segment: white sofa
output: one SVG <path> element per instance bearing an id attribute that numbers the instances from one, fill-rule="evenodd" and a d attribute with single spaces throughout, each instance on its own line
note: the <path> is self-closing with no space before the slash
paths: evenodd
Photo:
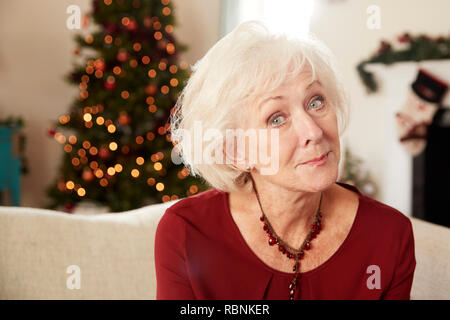
<path id="1" fill-rule="evenodd" d="M 95 215 L 73 215 L 56 211 L 32 208 L 0 206 L 0 299 L 156 299 L 156 281 L 153 255 L 154 251 L 154 235 L 159 220 L 167 208 L 177 201 L 151 205 L 138 209 L 120 213 L 106 213 Z M 411 299 L 450 299 L 450 229 L 412 218 L 415 237 L 417 263 Z M 74 276 L 79 276 L 80 289 L 72 288 Z"/>

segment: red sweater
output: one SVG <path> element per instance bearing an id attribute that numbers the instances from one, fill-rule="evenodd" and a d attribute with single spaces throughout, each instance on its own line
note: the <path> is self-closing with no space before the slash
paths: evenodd
<path id="1" fill-rule="evenodd" d="M 229 194 L 215 189 L 211 189 L 179 201 L 166 210 L 157 227 L 155 239 L 155 261 L 157 284 L 157 299 L 249 300 L 267 300 L 289 299 L 288 287 L 294 273 L 287 273 L 276 270 L 267 265 L 255 255 L 245 241 L 230 213 L 228 198 Z M 358 189 L 347 184 L 338 184 L 359 194 L 359 205 L 355 219 L 348 235 L 336 252 L 327 260 L 316 268 L 301 274 L 295 299 L 409 299 L 415 267 L 414 239 L 411 222 L 407 217 L 397 210 L 360 193 Z"/>

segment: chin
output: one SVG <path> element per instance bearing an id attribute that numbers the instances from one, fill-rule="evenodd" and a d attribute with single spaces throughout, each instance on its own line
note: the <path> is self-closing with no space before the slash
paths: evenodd
<path id="1" fill-rule="evenodd" d="M 337 166 L 336 168 L 325 170 L 321 172 L 314 172 L 309 174 L 297 172 L 297 178 L 298 176 L 297 182 L 299 189 L 303 189 L 312 192 L 318 192 L 323 191 L 327 189 L 333 185 L 337 181 L 338 175 L 338 171 Z"/>
<path id="2" fill-rule="evenodd" d="M 312 192 L 318 192 L 323 191 L 327 189 L 333 185 L 335 183 L 336 179 L 328 179 L 326 180 L 318 181 L 312 184 L 310 188 Z"/>

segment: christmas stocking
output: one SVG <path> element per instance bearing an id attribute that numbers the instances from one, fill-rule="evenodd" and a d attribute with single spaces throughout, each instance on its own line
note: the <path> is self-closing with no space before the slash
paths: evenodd
<path id="1" fill-rule="evenodd" d="M 406 102 L 401 109 L 401 111 L 396 113 L 397 131 L 398 137 L 400 142 L 406 151 L 413 156 L 420 154 L 426 148 L 427 128 L 431 124 L 434 115 L 439 107 L 448 88 L 447 83 L 428 72 L 420 68 L 416 79 L 411 86 Z"/>

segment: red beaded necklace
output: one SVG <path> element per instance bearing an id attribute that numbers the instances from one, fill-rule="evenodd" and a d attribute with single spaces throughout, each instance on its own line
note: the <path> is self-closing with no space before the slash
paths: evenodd
<path id="1" fill-rule="evenodd" d="M 279 251 L 286 255 L 290 259 L 295 259 L 293 270 L 295 272 L 294 277 L 291 281 L 289 287 L 290 300 L 294 300 L 295 293 L 298 285 L 298 279 L 300 279 L 300 261 L 304 256 L 304 251 L 311 249 L 311 241 L 319 234 L 322 227 L 321 219 L 322 217 L 320 209 L 322 200 L 322 194 L 321 192 L 319 204 L 314 221 L 311 225 L 311 228 L 299 249 L 292 248 L 279 237 L 273 229 L 262 208 L 258 193 L 254 182 L 253 177 L 251 177 L 256 196 L 262 213 L 260 219 L 264 224 L 263 229 L 269 236 L 268 242 L 270 246 L 277 244 Z"/>

